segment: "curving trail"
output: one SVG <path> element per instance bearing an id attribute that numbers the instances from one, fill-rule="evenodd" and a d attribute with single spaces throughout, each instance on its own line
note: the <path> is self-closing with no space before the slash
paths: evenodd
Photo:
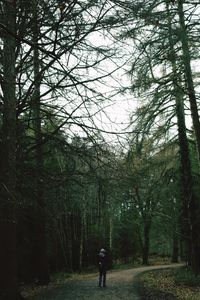
<path id="1" fill-rule="evenodd" d="M 148 270 L 162 269 L 167 268 L 178 267 L 182 264 L 174 264 L 172 265 L 163 265 L 157 266 L 141 267 L 132 269 L 116 271 L 111 271 L 107 273 L 107 288 L 101 288 L 97 287 L 98 275 L 93 274 L 85 277 L 81 280 L 71 280 L 67 281 L 64 285 L 58 287 L 47 291 L 42 292 L 38 295 L 31 299 L 38 300 L 83 300 L 87 299 L 96 300 L 134 300 L 140 300 L 135 284 L 135 278 L 138 274 Z"/>

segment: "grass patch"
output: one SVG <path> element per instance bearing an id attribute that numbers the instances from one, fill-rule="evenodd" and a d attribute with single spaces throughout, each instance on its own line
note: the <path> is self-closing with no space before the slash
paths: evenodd
<path id="1" fill-rule="evenodd" d="M 151 255 L 149 258 L 149 265 L 164 265 L 171 264 L 171 257 L 166 255 L 167 256 L 162 255 L 164 256 L 159 255 L 161 256 L 157 255 Z"/>
<path id="2" fill-rule="evenodd" d="M 59 284 L 59 283 L 63 283 L 66 279 L 70 279 L 73 275 L 72 273 L 60 272 L 52 274 L 50 279 L 52 283 L 53 282 Z"/>
<path id="3" fill-rule="evenodd" d="M 140 292 L 144 291 L 145 299 L 169 299 L 192 300 L 200 300 L 200 277 L 195 277 L 189 268 L 185 267 L 180 267 L 182 268 L 174 269 L 156 270 L 143 273 L 139 276 L 140 288 Z M 162 297 L 159 295 L 162 294 Z"/>
<path id="4" fill-rule="evenodd" d="M 142 267 L 143 266 L 142 262 L 142 258 L 141 257 L 137 257 L 134 261 L 131 261 L 127 263 L 126 264 L 118 261 L 119 262 L 114 261 L 111 269 L 114 270 L 126 269 L 138 267 Z M 171 264 L 171 259 L 169 256 L 165 256 L 151 255 L 149 258 L 149 264 L 147 264 L 152 266 L 156 265 L 166 265 Z"/>
<path id="5" fill-rule="evenodd" d="M 113 264 L 111 269 L 109 270 L 123 270 L 133 268 L 140 266 L 141 266 L 141 262 L 137 261 L 138 262 L 130 262 L 125 264 L 123 263 L 117 263 Z"/>
<path id="6" fill-rule="evenodd" d="M 95 273 L 94 269 L 92 273 L 85 271 L 86 272 L 76 273 L 68 273 L 62 272 L 56 273 L 51 276 L 51 282 L 54 284 L 62 284 L 69 280 L 81 280 L 90 279 L 88 278 L 95 276 L 93 275 L 97 273 L 97 269 Z"/>
<path id="7" fill-rule="evenodd" d="M 191 270 L 192 269 L 184 267 L 186 268 L 181 268 L 181 270 L 176 272 L 175 275 L 175 282 L 176 284 L 181 286 L 196 287 L 200 287 L 200 274 L 199 276 L 195 276 L 195 274 L 191 272 Z"/>

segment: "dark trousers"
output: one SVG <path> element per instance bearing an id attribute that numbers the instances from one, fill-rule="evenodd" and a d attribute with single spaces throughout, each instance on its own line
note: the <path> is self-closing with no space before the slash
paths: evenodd
<path id="1" fill-rule="evenodd" d="M 106 285 L 106 271 L 107 270 L 103 269 L 99 271 L 99 287 L 101 287 L 103 285 L 104 288 Z"/>

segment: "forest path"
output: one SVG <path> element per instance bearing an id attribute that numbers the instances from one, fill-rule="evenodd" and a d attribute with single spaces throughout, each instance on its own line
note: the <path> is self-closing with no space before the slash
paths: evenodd
<path id="1" fill-rule="evenodd" d="M 125 300 L 139 300 L 140 298 L 137 292 L 136 283 L 135 277 L 140 273 L 150 270 L 169 268 L 182 266 L 180 264 L 173 264 L 169 265 L 163 265 L 143 267 L 136 268 L 132 269 L 115 271 L 109 271 L 107 274 L 107 288 L 101 288 L 97 287 L 98 279 L 98 274 L 84 275 L 82 280 L 68 280 L 66 283 L 59 287 L 42 292 L 38 295 L 30 299 L 37 300 L 75 300 L 79 299 L 83 300 L 87 299 L 96 300 Z"/>

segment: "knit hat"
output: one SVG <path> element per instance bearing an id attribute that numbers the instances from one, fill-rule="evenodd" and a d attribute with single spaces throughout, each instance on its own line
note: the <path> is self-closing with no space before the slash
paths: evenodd
<path id="1" fill-rule="evenodd" d="M 100 252 L 105 253 L 106 253 L 106 250 L 102 248 L 100 251 Z"/>

